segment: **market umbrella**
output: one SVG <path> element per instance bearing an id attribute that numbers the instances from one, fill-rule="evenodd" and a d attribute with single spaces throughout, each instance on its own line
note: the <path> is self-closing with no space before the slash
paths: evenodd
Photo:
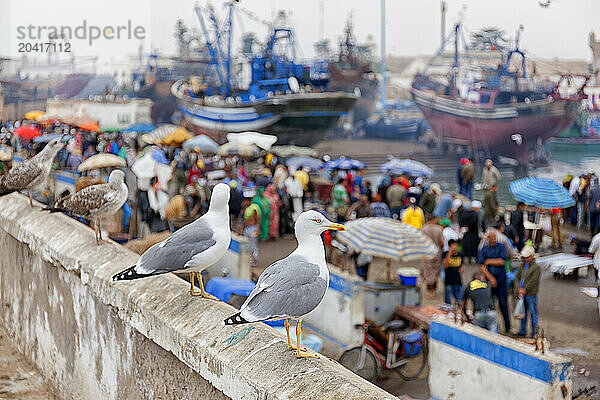
<path id="1" fill-rule="evenodd" d="M 314 149 L 310 147 L 297 146 L 293 145 L 281 145 L 277 146 L 272 146 L 270 150 L 273 153 L 281 157 L 303 156 L 310 157 L 314 157 L 318 156 L 318 152 Z"/>
<path id="2" fill-rule="evenodd" d="M 175 125 L 169 124 L 163 124 L 158 127 L 152 131 L 142 136 L 143 141 L 149 144 L 161 144 L 163 138 L 167 137 L 170 134 L 178 129 L 179 127 Z"/>
<path id="3" fill-rule="evenodd" d="M 219 145 L 213 140 L 209 137 L 205 135 L 198 135 L 184 142 L 182 146 L 184 150 L 200 152 L 201 153 L 218 153 Z"/>
<path id="4" fill-rule="evenodd" d="M 260 154 L 260 150 L 257 146 L 238 143 L 229 142 L 219 147 L 218 152 L 219 155 L 224 156 L 238 155 L 244 157 L 256 157 Z"/>
<path id="5" fill-rule="evenodd" d="M 291 168 L 298 169 L 302 167 L 307 167 L 313 170 L 319 169 L 322 164 L 322 161 L 318 159 L 310 157 L 291 157 L 286 161 L 286 165 Z"/>
<path id="6" fill-rule="evenodd" d="M 25 114 L 25 119 L 30 120 L 36 120 L 37 118 L 46 113 L 43 111 L 37 110 L 33 110 L 28 112 Z"/>
<path id="7" fill-rule="evenodd" d="M 167 146 L 179 146 L 184 142 L 192 138 L 192 136 L 184 127 L 180 127 L 175 130 L 167 135 L 168 136 L 163 137 L 160 143 Z"/>
<path id="8" fill-rule="evenodd" d="M 387 268 L 387 277 L 391 278 L 390 258 L 403 262 L 414 261 L 430 257 L 438 252 L 437 246 L 421 231 L 409 225 L 390 218 L 376 217 L 378 218 L 361 218 L 345 223 L 346 231 L 336 233 L 336 238 L 358 252 L 388 259 Z"/>
<path id="9" fill-rule="evenodd" d="M 138 123 L 136 124 L 130 125 L 130 126 L 122 130 L 122 132 L 129 132 L 144 133 L 148 133 L 156 129 L 156 125 L 149 123 Z"/>
<path id="10" fill-rule="evenodd" d="M 256 132 L 248 131 L 249 132 L 231 133 L 227 134 L 227 140 L 230 142 L 243 144 L 250 145 L 255 145 L 265 150 L 269 150 L 277 140 L 277 136 L 264 134 Z"/>
<path id="11" fill-rule="evenodd" d="M 22 125 L 14 131 L 14 134 L 24 139 L 31 140 L 35 137 L 40 136 L 41 134 L 40 129 L 37 127 L 30 125 Z"/>
<path id="12" fill-rule="evenodd" d="M 567 190 L 552 180 L 547 178 L 531 177 L 526 177 L 514 181 L 509 184 L 509 191 L 517 200 L 525 203 L 525 204 L 547 209 L 558 208 L 564 208 L 574 206 L 575 202 L 574 198 L 570 196 Z"/>
<path id="13" fill-rule="evenodd" d="M 321 168 L 329 169 L 348 170 L 354 170 L 363 169 L 367 167 L 366 163 L 353 159 L 341 157 L 340 158 L 326 162 L 321 165 Z"/>
<path id="14" fill-rule="evenodd" d="M 71 139 L 73 137 L 72 135 L 56 134 L 48 134 L 44 135 L 38 136 L 32 139 L 33 143 L 46 143 L 54 139 L 63 137 L 63 141 L 67 141 Z"/>
<path id="15" fill-rule="evenodd" d="M 78 172 L 82 172 L 95 169 L 107 168 L 116 167 L 122 167 L 126 166 L 126 161 L 122 158 L 113 154 L 107 153 L 102 153 L 90 157 L 82 162 L 77 168 Z"/>
<path id="16" fill-rule="evenodd" d="M 385 163 L 380 166 L 381 171 L 395 174 L 399 175 L 402 174 L 406 174 L 410 176 L 423 177 L 431 178 L 434 174 L 432 169 L 426 165 L 418 161 L 410 159 L 393 159 Z"/>
<path id="17" fill-rule="evenodd" d="M 59 118 L 55 115 L 50 115 L 46 113 L 40 115 L 36 118 L 36 122 L 43 124 L 47 124 L 47 125 L 58 122 Z"/>

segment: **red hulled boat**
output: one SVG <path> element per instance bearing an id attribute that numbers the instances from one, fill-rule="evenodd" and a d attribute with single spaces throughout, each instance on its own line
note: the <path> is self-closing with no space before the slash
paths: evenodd
<path id="1" fill-rule="evenodd" d="M 453 33 L 455 45 L 454 63 L 447 84 L 441 79 L 421 74 L 416 76 L 411 89 L 413 99 L 420 108 L 435 134 L 443 141 L 472 146 L 496 154 L 512 155 L 522 158 L 539 139 L 543 140 L 557 135 L 566 129 L 575 119 L 581 100 L 586 98 L 583 89 L 589 77 L 562 76 L 556 84 L 552 84 L 547 80 L 539 82 L 533 78 L 527 78 L 525 55 L 518 47 L 518 35 L 516 48 L 508 52 L 505 62 L 493 70 L 482 71 L 481 75 L 459 91 L 456 82 L 459 75 L 458 50 L 458 38 L 460 26 L 457 24 Z M 508 72 L 513 54 L 521 57 L 521 71 Z M 571 84 L 580 77 L 584 83 L 568 94 L 560 94 L 567 92 L 564 83 Z"/>

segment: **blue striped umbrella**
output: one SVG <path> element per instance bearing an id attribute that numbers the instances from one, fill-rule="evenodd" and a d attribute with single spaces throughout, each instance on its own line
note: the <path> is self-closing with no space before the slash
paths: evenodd
<path id="1" fill-rule="evenodd" d="M 326 162 L 321 165 L 321 168 L 329 169 L 348 170 L 357 170 L 366 168 L 366 163 L 353 159 L 342 157 Z"/>
<path id="2" fill-rule="evenodd" d="M 193 151 L 197 151 L 203 153 L 212 153 L 216 154 L 218 152 L 219 146 L 216 142 L 209 137 L 205 135 L 198 135 L 184 142 L 182 146 L 184 150 Z"/>
<path id="3" fill-rule="evenodd" d="M 374 256 L 399 260 L 403 262 L 428 258 L 436 254 L 439 250 L 432 240 L 421 231 L 409 225 L 390 218 L 360 218 L 345 224 L 346 231 L 336 233 L 336 238 L 357 251 Z"/>
<path id="4" fill-rule="evenodd" d="M 543 208 L 565 208 L 575 205 L 575 200 L 569 194 L 567 190 L 552 180 L 547 178 L 531 177 L 525 177 L 511 182 L 509 186 L 509 191 L 518 201 L 522 201 L 526 204 Z"/>
<path id="5" fill-rule="evenodd" d="M 406 174 L 410 176 L 423 177 L 431 178 L 434 174 L 432 169 L 426 165 L 418 161 L 410 159 L 393 159 L 383 164 L 379 167 L 381 171 L 399 175 Z"/>
<path id="6" fill-rule="evenodd" d="M 296 157 L 291 157 L 286 161 L 286 165 L 293 168 L 298 169 L 302 167 L 307 167 L 313 170 L 321 168 L 322 161 L 316 158 L 301 156 Z"/>

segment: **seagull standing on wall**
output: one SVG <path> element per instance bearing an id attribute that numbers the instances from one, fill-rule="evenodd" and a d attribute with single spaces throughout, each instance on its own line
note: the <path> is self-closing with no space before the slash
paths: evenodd
<path id="1" fill-rule="evenodd" d="M 53 207 L 45 208 L 51 212 L 66 212 L 88 219 L 93 219 L 95 223 L 96 239 L 97 243 L 102 241 L 100 225 L 100 217 L 114 215 L 123 205 L 127 199 L 128 195 L 128 188 L 124 181 L 126 176 L 122 170 L 113 170 L 109 177 L 108 183 L 88 186 L 73 194 L 68 195 L 56 201 Z"/>
<path id="2" fill-rule="evenodd" d="M 48 142 L 42 151 L 32 157 L 13 167 L 6 173 L 0 177 L 0 197 L 18 191 L 27 190 L 31 207 L 33 205 L 31 194 L 31 190 L 45 183 L 51 171 L 53 161 L 57 154 L 66 144 L 62 142 L 62 138 L 57 138 Z"/>
<path id="3" fill-rule="evenodd" d="M 301 319 L 320 304 L 327 290 L 329 281 L 329 272 L 326 264 L 324 247 L 321 239 L 320 234 L 327 230 L 345 231 L 345 226 L 330 221 L 318 212 L 311 210 L 302 213 L 298 218 L 295 225 L 295 233 L 298 243 L 297 248 L 288 256 L 272 264 L 261 274 L 255 287 L 240 309 L 240 312 L 226 319 L 223 325 L 232 325 L 279 319 L 285 319 L 285 325 L 289 350 L 295 349 L 297 357 L 319 357 L 300 347 L 301 327 Z M 296 346 L 292 345 L 289 332 L 289 318 L 297 320 L 296 329 Z"/>
<path id="4" fill-rule="evenodd" d="M 188 272 L 190 279 L 190 294 L 216 300 L 217 298 L 205 292 L 202 280 L 201 271 L 213 264 L 223 257 L 229 246 L 231 237 L 229 219 L 229 203 L 230 189 L 228 185 L 220 183 L 213 188 L 208 212 L 198 219 L 175 232 L 165 240 L 154 245 L 141 255 L 138 262 L 133 266 L 113 276 L 113 281 L 130 280 L 172 272 Z M 194 280 L 195 275 L 200 283 L 200 292 L 195 291 Z"/>

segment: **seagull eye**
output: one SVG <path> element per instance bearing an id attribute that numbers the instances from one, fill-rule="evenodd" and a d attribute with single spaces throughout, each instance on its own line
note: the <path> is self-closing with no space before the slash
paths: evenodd
<path id="1" fill-rule="evenodd" d="M 314 221 L 318 224 L 320 224 L 322 222 L 321 219 L 315 219 Z"/>

